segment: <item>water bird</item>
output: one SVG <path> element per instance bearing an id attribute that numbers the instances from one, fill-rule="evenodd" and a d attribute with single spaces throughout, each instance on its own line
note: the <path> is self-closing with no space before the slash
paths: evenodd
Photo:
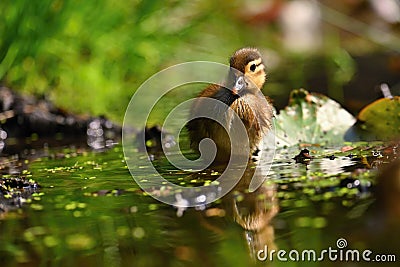
<path id="1" fill-rule="evenodd" d="M 215 143 L 217 150 L 214 162 L 229 162 L 231 155 L 231 150 L 236 151 L 238 155 L 245 156 L 249 158 L 255 157 L 259 157 L 261 153 L 263 140 L 272 127 L 273 110 L 270 101 L 262 94 L 261 90 L 266 80 L 265 66 L 260 52 L 254 48 L 244 48 L 237 50 L 229 59 L 230 67 L 226 78 L 222 85 L 212 84 L 207 87 L 198 95 L 191 108 L 190 115 L 193 119 L 188 122 L 186 126 L 189 134 L 192 149 L 199 153 L 199 143 L 205 138 L 209 138 Z M 231 108 L 229 109 L 224 109 L 215 104 L 204 101 L 203 97 L 219 100 Z M 238 118 L 240 118 L 240 121 L 244 126 L 248 136 L 238 136 L 236 126 L 238 122 Z M 219 117 L 225 126 L 213 120 L 202 116 L 198 114 L 204 114 L 204 110 L 209 110 L 211 116 Z M 244 138 L 248 139 L 249 150 L 244 148 L 245 141 Z M 239 116 L 232 116 L 232 111 L 236 113 Z"/>

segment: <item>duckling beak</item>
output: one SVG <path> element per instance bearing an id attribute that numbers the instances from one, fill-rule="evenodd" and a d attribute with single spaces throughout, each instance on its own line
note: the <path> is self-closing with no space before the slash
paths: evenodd
<path id="1" fill-rule="evenodd" d="M 244 89 L 246 84 L 245 80 L 243 76 L 238 76 L 236 80 L 235 84 L 232 89 L 233 94 L 236 94 L 237 95 L 240 91 Z"/>

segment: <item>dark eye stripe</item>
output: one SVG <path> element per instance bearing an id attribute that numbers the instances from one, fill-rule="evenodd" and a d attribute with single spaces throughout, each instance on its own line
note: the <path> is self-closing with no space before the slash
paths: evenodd
<path id="1" fill-rule="evenodd" d="M 262 70 L 265 68 L 263 62 L 258 59 L 253 61 L 252 61 L 248 63 L 249 69 L 250 71 L 254 73 L 254 72 L 258 73 L 260 71 L 256 71 L 257 69 Z M 253 62 L 255 61 L 260 61 L 257 63 Z M 250 64 L 251 62 L 251 66 Z"/>
<path id="2" fill-rule="evenodd" d="M 256 66 L 256 69 L 262 70 L 266 68 L 265 67 L 263 64 L 260 64 Z"/>

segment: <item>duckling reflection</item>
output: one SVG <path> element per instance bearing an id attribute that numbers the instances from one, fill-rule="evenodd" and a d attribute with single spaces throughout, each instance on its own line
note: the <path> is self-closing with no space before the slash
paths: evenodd
<path id="1" fill-rule="evenodd" d="M 271 223 L 271 221 L 279 211 L 278 201 L 276 193 L 276 186 L 266 181 L 256 190 L 250 193 L 248 190 L 250 183 L 253 179 L 265 179 L 262 168 L 251 165 L 247 169 L 237 186 L 227 196 L 223 198 L 223 202 L 226 207 L 227 214 L 231 215 L 234 221 L 242 227 L 245 232 L 243 234 L 249 248 L 250 256 L 256 259 L 258 250 L 263 250 L 267 246 L 269 250 L 271 249 L 277 249 L 274 240 L 274 229 Z"/>

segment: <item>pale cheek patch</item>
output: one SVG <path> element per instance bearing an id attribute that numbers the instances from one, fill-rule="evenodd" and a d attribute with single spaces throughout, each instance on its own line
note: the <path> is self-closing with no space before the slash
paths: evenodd
<path id="1" fill-rule="evenodd" d="M 259 58 L 248 63 L 245 68 L 245 74 L 260 90 L 263 85 L 265 81 L 266 75 L 265 71 L 265 67 L 263 63 L 261 58 Z M 254 71 L 251 71 L 250 68 L 252 65 L 256 65 L 256 67 Z"/>
<path id="2" fill-rule="evenodd" d="M 265 77 L 266 77 L 265 73 L 251 73 L 246 75 L 260 90 L 263 85 L 265 81 Z"/>
<path id="3" fill-rule="evenodd" d="M 248 63 L 245 68 L 245 71 L 249 73 L 250 71 L 251 73 L 250 66 L 254 64 L 256 65 L 256 70 L 262 66 L 263 69 L 264 67 L 262 63 L 262 59 L 260 58 L 255 60 L 254 60 Z"/>

